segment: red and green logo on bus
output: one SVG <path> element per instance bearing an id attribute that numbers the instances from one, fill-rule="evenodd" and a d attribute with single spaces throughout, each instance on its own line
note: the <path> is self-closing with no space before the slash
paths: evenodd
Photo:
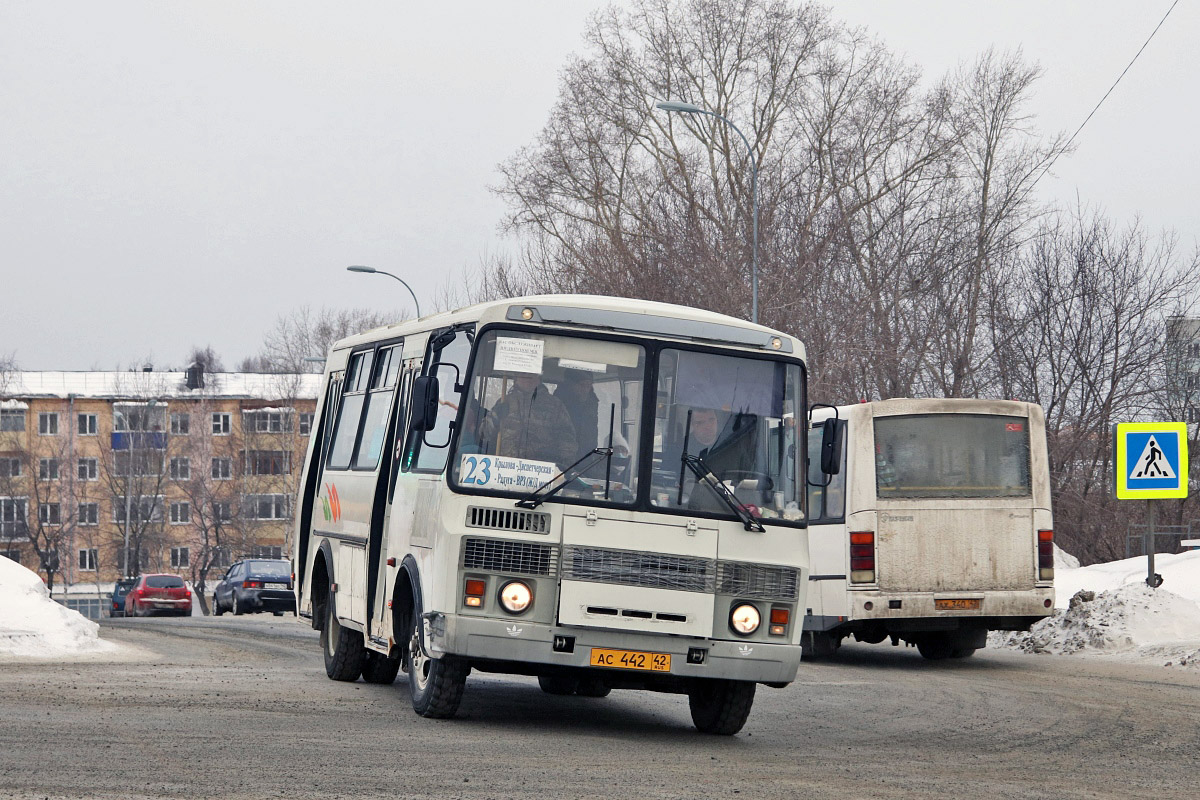
<path id="1" fill-rule="evenodd" d="M 328 522 L 331 521 L 336 522 L 340 521 L 341 515 L 341 507 L 336 485 L 327 483 L 325 495 L 321 497 L 322 502 L 324 519 Z"/>

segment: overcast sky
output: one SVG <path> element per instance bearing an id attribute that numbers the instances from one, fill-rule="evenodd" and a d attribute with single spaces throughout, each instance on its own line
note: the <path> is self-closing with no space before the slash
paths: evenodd
<path id="1" fill-rule="evenodd" d="M 253 353 L 276 317 L 299 306 L 363 307 L 411 315 L 411 301 L 401 285 L 385 277 L 346 273 L 348 263 L 395 271 L 411 283 L 428 312 L 444 282 L 508 245 L 495 228 L 503 207 L 487 188 L 497 182 L 496 165 L 536 136 L 556 95 L 559 70 L 571 52 L 581 52 L 585 20 L 602 3 L 571 0 L 454 3 L 82 2 L 0 0 L 0 355 L 14 353 L 22 369 L 110 369 L 149 357 L 160 366 L 181 366 L 191 345 L 212 344 L 229 368 Z M 1170 1 L 1113 2 L 843 0 L 832 4 L 835 16 L 866 27 L 934 77 L 989 47 L 1020 48 L 1046 71 L 1036 88 L 1034 109 L 1045 131 L 1074 131 L 1170 7 Z M 1174 229 L 1189 252 L 1200 237 L 1196 200 L 1200 7 L 1181 2 L 1136 64 L 1039 189 L 1043 198 L 1096 203 L 1121 222 L 1140 214 L 1149 230 Z"/>

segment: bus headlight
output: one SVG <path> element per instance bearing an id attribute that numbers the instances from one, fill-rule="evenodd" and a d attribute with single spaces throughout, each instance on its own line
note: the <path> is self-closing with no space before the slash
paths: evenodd
<path id="1" fill-rule="evenodd" d="M 513 614 L 519 614 L 525 611 L 530 605 L 532 601 L 532 591 L 528 585 L 520 581 L 510 581 L 501 588 L 499 595 L 500 603 L 505 610 Z"/>
<path id="2" fill-rule="evenodd" d="M 737 633 L 743 635 L 748 635 L 757 630 L 760 625 L 761 619 L 760 613 L 755 606 L 748 604 L 737 605 L 732 611 L 729 623 L 731 628 Z"/>

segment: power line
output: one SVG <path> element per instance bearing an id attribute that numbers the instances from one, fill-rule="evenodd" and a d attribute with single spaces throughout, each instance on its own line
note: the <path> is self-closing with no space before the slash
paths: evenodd
<path id="1" fill-rule="evenodd" d="M 1036 180 L 1030 185 L 1029 190 L 1045 175 L 1062 153 L 1068 150 L 1079 134 L 1120 82 L 1140 56 L 1163 25 L 1180 0 L 1174 0 L 1160 21 L 1128 64 L 1116 79 L 1112 85 L 1070 137 L 1065 144 L 1044 168 Z"/>

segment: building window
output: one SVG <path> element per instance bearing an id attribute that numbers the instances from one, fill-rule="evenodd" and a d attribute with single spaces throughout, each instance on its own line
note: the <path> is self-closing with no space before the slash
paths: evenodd
<path id="1" fill-rule="evenodd" d="M 232 505 L 228 502 L 213 502 L 213 516 L 216 521 L 221 522 L 230 522 L 232 519 Z"/>
<path id="2" fill-rule="evenodd" d="M 113 405 L 113 430 L 119 432 L 162 432 L 166 426 L 166 407 L 162 405 L 123 403 Z"/>
<path id="3" fill-rule="evenodd" d="M 144 522 L 158 522 L 162 520 L 163 496 L 144 496 L 132 498 L 130 502 L 131 522 L 135 523 Z M 119 523 L 125 523 L 126 502 L 124 496 L 114 496 L 113 500 L 114 522 Z"/>
<path id="4" fill-rule="evenodd" d="M 187 413 L 171 413 L 170 418 L 170 433 L 174 435 L 190 435 L 190 415 Z"/>
<path id="5" fill-rule="evenodd" d="M 189 567 L 189 547 L 173 547 L 171 550 L 171 567 L 176 569 Z"/>
<path id="6" fill-rule="evenodd" d="M 20 564 L 20 550 L 9 549 L 7 550 L 0 550 L 0 557 L 4 557 L 10 559 L 15 563 Z"/>
<path id="7" fill-rule="evenodd" d="M 26 413 L 24 409 L 0 409 L 0 432 L 25 432 L 25 419 Z"/>
<path id="8" fill-rule="evenodd" d="M 311 434 L 312 425 L 314 418 L 314 414 L 310 412 L 303 412 L 299 414 L 299 433 L 306 436 Z"/>
<path id="9" fill-rule="evenodd" d="M 283 559 L 282 546 L 255 546 L 252 550 L 252 557 L 258 559 Z"/>
<path id="10" fill-rule="evenodd" d="M 39 503 L 39 522 L 43 525 L 61 525 L 61 508 L 60 503 Z"/>
<path id="11" fill-rule="evenodd" d="M 139 563 L 139 567 L 142 571 L 148 569 L 150 565 L 150 559 L 149 552 L 144 550 L 137 554 L 131 545 L 129 552 Z M 125 550 L 123 546 L 118 548 L 117 555 L 118 568 L 123 575 L 126 572 L 125 565 Z"/>
<path id="12" fill-rule="evenodd" d="M 47 481 L 48 480 L 57 480 L 59 477 L 59 460 L 56 458 L 42 458 L 39 462 L 39 480 Z"/>
<path id="13" fill-rule="evenodd" d="M 82 481 L 94 481 L 98 480 L 98 458 L 78 458 L 78 479 Z"/>
<path id="14" fill-rule="evenodd" d="M 245 454 L 245 469 L 247 474 L 254 475 L 277 475 L 290 474 L 290 452 L 282 451 L 249 450 Z"/>
<path id="15" fill-rule="evenodd" d="M 290 432 L 292 428 L 292 412 L 280 410 L 259 410 L 243 412 L 243 430 L 248 433 L 275 433 Z"/>
<path id="16" fill-rule="evenodd" d="M 210 566 L 214 568 L 228 568 L 232 563 L 232 555 L 230 547 L 217 547 L 210 550 L 211 558 L 211 562 Z"/>
<path id="17" fill-rule="evenodd" d="M 77 433 L 82 436 L 90 436 L 97 435 L 97 414 L 93 413 L 79 413 L 77 416 Z"/>
<path id="18" fill-rule="evenodd" d="M 216 480 L 227 480 L 232 478 L 232 459 L 228 458 L 213 458 L 211 468 L 211 477 Z"/>
<path id="19" fill-rule="evenodd" d="M 244 507 L 247 518 L 259 520 L 282 520 L 287 518 L 287 512 L 288 504 L 286 494 L 251 494 L 244 497 Z"/>
<path id="20" fill-rule="evenodd" d="M 229 435 L 231 431 L 231 414 L 227 412 L 215 412 L 211 414 L 212 430 L 212 435 Z"/>
<path id="21" fill-rule="evenodd" d="M 169 520 L 173 524 L 185 524 L 190 522 L 190 502 L 174 502 L 170 504 Z"/>
<path id="22" fill-rule="evenodd" d="M 58 412 L 39 412 L 39 435 L 58 435 Z"/>
<path id="23" fill-rule="evenodd" d="M 17 478 L 21 476 L 21 462 L 19 457 L 0 457 L 0 478 Z"/>
<path id="24" fill-rule="evenodd" d="M 181 481 L 186 481 L 190 480 L 190 459 L 187 457 L 176 457 L 171 459 L 170 464 L 170 476 L 172 480 Z"/>
<path id="25" fill-rule="evenodd" d="M 27 533 L 27 498 L 0 498 L 0 534 L 10 538 Z"/>
<path id="26" fill-rule="evenodd" d="M 98 503 L 80 503 L 78 509 L 78 519 L 80 525 L 89 526 L 93 526 L 98 525 Z"/>
<path id="27" fill-rule="evenodd" d="M 1187 346 L 1188 358 L 1200 358 L 1200 342 L 1190 342 Z"/>
<path id="28" fill-rule="evenodd" d="M 96 571 L 98 559 L 98 548 L 82 548 L 78 550 L 78 568 L 82 571 Z"/>
<path id="29" fill-rule="evenodd" d="M 157 476 L 162 474 L 165 464 L 164 452 L 156 450 L 132 450 L 134 451 L 115 452 L 113 456 L 114 466 L 114 474 L 121 476 Z"/>

